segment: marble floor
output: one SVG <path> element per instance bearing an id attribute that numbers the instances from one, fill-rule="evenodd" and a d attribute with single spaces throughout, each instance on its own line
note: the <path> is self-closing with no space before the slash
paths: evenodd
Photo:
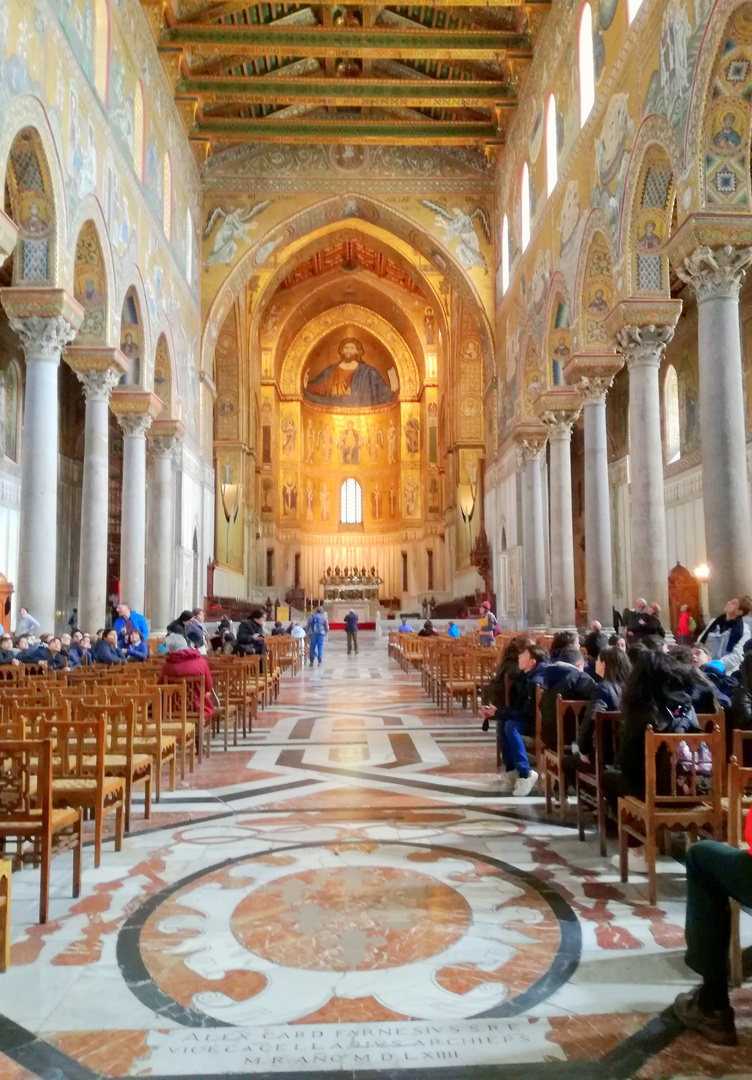
<path id="1" fill-rule="evenodd" d="M 363 632 L 360 655 L 347 657 L 341 635 L 331 634 L 323 666 L 283 680 L 279 702 L 264 711 L 244 744 L 224 754 L 219 748 L 173 793 L 166 792 L 148 823 L 138 813 L 120 854 L 107 842 L 99 870 L 87 845 L 81 899 L 70 900 L 70 855 L 53 862 L 50 922 L 37 926 L 38 876 L 31 868 L 13 875 L 11 969 L 0 977 L 0 1079 L 91 1080 L 98 1077 L 205 1078 L 331 1078 L 451 1080 L 632 1078 L 752 1077 L 752 990 L 734 994 L 742 1045 L 724 1050 L 681 1031 L 666 1009 L 677 993 L 696 981 L 683 964 L 684 884 L 680 862 L 661 860 L 658 906 L 648 905 L 644 877 L 623 885 L 590 834 L 583 844 L 572 827 L 547 819 L 540 797 L 516 800 L 499 793 L 493 741 L 468 712 L 439 713 L 422 692 L 418 675 L 406 675 L 387 657 L 386 644 Z M 752 942 L 752 920 L 743 917 L 744 943 Z"/>

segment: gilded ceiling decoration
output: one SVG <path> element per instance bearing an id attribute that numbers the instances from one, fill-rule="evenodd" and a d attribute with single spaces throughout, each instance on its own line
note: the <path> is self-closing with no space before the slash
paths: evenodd
<path id="1" fill-rule="evenodd" d="M 376 250 L 361 239 L 352 238 L 341 240 L 317 251 L 291 271 L 280 284 L 280 289 L 290 289 L 304 282 L 334 271 L 355 272 L 359 270 L 366 270 L 409 293 L 417 294 L 422 291 L 411 273 L 383 253 Z"/>
<path id="2" fill-rule="evenodd" d="M 550 4 L 489 0 L 479 7 L 468 0 L 443 0 L 440 6 L 386 6 L 370 2 L 347 6 L 330 0 L 315 4 L 245 4 L 235 0 L 143 0 L 189 137 L 201 157 L 242 144 L 394 145 L 490 148 L 502 144 L 518 102 L 521 85 L 532 60 L 534 43 Z"/>

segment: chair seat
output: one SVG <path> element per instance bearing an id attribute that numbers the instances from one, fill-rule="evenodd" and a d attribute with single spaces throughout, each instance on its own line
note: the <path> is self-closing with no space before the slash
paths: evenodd
<path id="1" fill-rule="evenodd" d="M 29 816 L 20 818 L 6 817 L 0 818 L 0 835 L 33 835 L 42 830 L 42 810 L 32 810 Z M 50 815 L 51 831 L 56 832 L 68 826 L 77 824 L 79 819 L 79 810 L 71 808 L 53 808 Z"/>
<path id="2" fill-rule="evenodd" d="M 106 754 L 104 759 L 105 761 L 105 770 L 112 770 L 125 769 L 127 766 L 127 757 L 123 754 Z M 151 766 L 151 756 L 143 753 L 136 754 L 134 753 L 131 760 L 131 766 L 134 773 Z M 87 765 L 94 765 L 96 762 L 95 758 L 86 758 L 83 762 Z"/>
<path id="3" fill-rule="evenodd" d="M 697 822 L 698 814 L 702 814 L 711 820 L 713 816 L 713 807 L 709 802 L 699 796 L 696 801 L 689 803 L 685 800 L 662 804 L 654 808 L 654 820 L 664 825 L 670 823 L 683 824 L 683 818 L 688 818 L 692 822 Z M 623 796 L 620 800 L 624 810 L 628 813 L 640 818 L 645 818 L 649 812 L 647 803 L 633 796 Z"/>
<path id="4" fill-rule="evenodd" d="M 57 794 L 63 794 L 80 792 L 85 793 L 95 793 L 97 789 L 97 782 L 95 778 L 82 778 L 53 778 L 52 785 L 53 796 Z M 108 795 L 122 788 L 123 782 L 121 778 L 115 777 L 104 777 L 103 794 Z"/>
<path id="5" fill-rule="evenodd" d="M 140 751 L 145 751 L 149 748 L 155 746 L 155 738 L 143 737 L 136 737 L 133 741 L 134 749 Z M 160 742 L 161 753 L 163 754 L 175 748 L 176 743 L 176 739 L 174 735 L 162 735 Z"/>
<path id="6" fill-rule="evenodd" d="M 178 735 L 182 733 L 183 728 L 181 722 L 163 722 L 162 727 L 163 732 Z M 189 737 L 195 734 L 195 722 L 189 721 L 186 725 L 186 732 Z"/>

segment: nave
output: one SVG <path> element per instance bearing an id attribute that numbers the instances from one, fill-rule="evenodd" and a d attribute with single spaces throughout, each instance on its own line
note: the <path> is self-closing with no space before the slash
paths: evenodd
<path id="1" fill-rule="evenodd" d="M 144 1076 L 164 1080 L 180 1077 L 369 1078 L 640 1078 L 748 1075 L 752 1069 L 752 991 L 734 993 L 740 1047 L 725 1049 L 681 1030 L 664 1010 L 697 980 L 683 964 L 684 885 L 681 864 L 662 858 L 658 907 L 647 904 L 646 879 L 634 875 L 626 886 L 598 849 L 592 830 L 581 844 L 574 828 L 545 818 L 543 798 L 513 799 L 499 796 L 493 740 L 467 711 L 439 712 L 422 692 L 418 674 L 405 674 L 387 655 L 387 643 L 362 632 L 360 655 L 347 656 L 339 634 L 330 635 L 322 667 L 283 677 L 279 700 L 260 712 L 252 733 L 226 753 L 215 752 L 154 806 L 150 822 L 136 812 L 120 853 L 106 840 L 99 870 L 86 846 L 81 899 L 70 900 L 70 855 L 53 860 L 49 923 L 37 926 L 38 872 L 27 868 L 13 875 L 11 966 L 1 982 L 0 1075 L 5 1080 L 55 1076 L 59 1080 Z M 743 944 L 750 943 L 749 924 L 742 920 Z"/>

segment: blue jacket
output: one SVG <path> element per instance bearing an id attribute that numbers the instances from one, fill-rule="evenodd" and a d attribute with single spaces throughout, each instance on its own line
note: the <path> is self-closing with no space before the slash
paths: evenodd
<path id="1" fill-rule="evenodd" d="M 143 639 L 137 644 L 129 643 L 126 650 L 126 659 L 129 661 L 143 661 L 149 658 L 149 648 L 147 642 Z"/>
<path id="2" fill-rule="evenodd" d="M 19 658 L 24 663 L 36 664 L 37 663 L 46 662 L 49 668 L 64 669 L 64 658 L 61 652 L 53 655 L 45 644 L 40 644 L 34 648 L 27 650 L 21 654 Z"/>
<path id="3" fill-rule="evenodd" d="M 596 683 L 595 690 L 582 719 L 578 733 L 577 742 L 581 754 L 588 756 L 592 755 L 594 751 L 594 720 L 596 712 L 618 712 L 621 708 L 622 687 L 618 684 L 605 680 L 601 680 Z"/>
<path id="4" fill-rule="evenodd" d="M 114 649 L 105 639 L 99 639 L 92 646 L 92 661 L 105 664 L 120 664 L 125 662 L 125 656 L 121 649 Z"/>
<path id="5" fill-rule="evenodd" d="M 448 628 L 448 635 L 453 638 L 460 638 L 460 631 L 459 627 L 455 624 L 454 624 Z"/>
<path id="6" fill-rule="evenodd" d="M 132 610 L 130 614 L 130 619 L 133 629 L 138 630 L 141 634 L 143 639 L 146 640 L 149 634 L 147 621 L 144 616 Z M 124 648 L 127 643 L 125 640 L 125 621 L 122 617 L 118 617 L 114 624 L 114 628 L 118 635 L 119 647 Z"/>
<path id="7" fill-rule="evenodd" d="M 358 616 L 353 612 L 346 614 L 344 622 L 346 631 L 353 632 L 358 630 Z"/>

